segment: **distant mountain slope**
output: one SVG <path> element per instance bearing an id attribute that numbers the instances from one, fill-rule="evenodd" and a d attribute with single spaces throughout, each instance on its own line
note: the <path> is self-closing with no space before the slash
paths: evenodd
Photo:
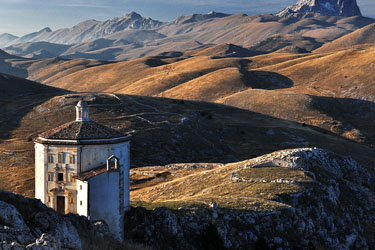
<path id="1" fill-rule="evenodd" d="M 43 41 L 44 38 L 49 36 L 52 32 L 52 30 L 48 27 L 45 28 L 37 32 L 32 32 L 34 33 L 27 34 L 12 41 L 12 44 L 17 44 L 29 42 L 34 42 Z"/>
<path id="2" fill-rule="evenodd" d="M 5 48 L 5 49 L 8 53 L 17 55 L 23 57 L 34 58 L 38 58 L 38 53 L 40 54 L 42 51 L 44 54 L 43 56 L 39 55 L 39 57 L 44 58 L 46 58 L 55 57 L 63 53 L 71 47 L 71 45 L 56 44 L 45 42 L 28 42 L 24 43 L 16 44 Z"/>
<path id="3" fill-rule="evenodd" d="M 105 36 L 110 35 L 123 30 L 147 30 L 154 29 L 162 25 L 164 23 L 147 18 L 144 18 L 135 12 L 131 12 L 123 16 L 104 21 L 88 20 L 80 23 L 71 28 L 59 29 L 53 32 L 50 28 L 46 28 L 34 33 L 28 34 L 12 41 L 13 44 L 29 42 L 38 42 L 42 41 L 61 44 L 73 44 L 86 42 L 92 40 L 101 38 Z"/>
<path id="4" fill-rule="evenodd" d="M 358 16 L 354 17 L 326 16 L 318 14 L 307 14 L 303 16 L 295 16 L 279 17 L 275 15 L 262 15 L 248 16 L 244 14 L 227 15 L 222 13 L 196 14 L 186 17 L 180 17 L 173 21 L 164 23 L 144 18 L 135 13 L 129 13 L 123 17 L 111 19 L 103 22 L 92 20 L 88 20 L 68 29 L 62 29 L 52 32 L 48 29 L 27 35 L 13 41 L 13 43 L 23 41 L 6 48 L 6 51 L 20 56 L 37 57 L 63 56 L 67 58 L 79 58 L 105 60 L 127 60 L 172 51 L 183 51 L 209 45 L 228 43 L 244 47 L 258 46 L 257 50 L 263 53 L 268 53 L 273 51 L 294 52 L 300 53 L 312 51 L 322 45 L 374 22 L 374 19 Z M 27 53 L 23 50 L 25 42 L 41 42 L 46 42 L 46 48 L 40 47 Z M 51 51 L 48 47 L 57 47 L 57 44 L 70 44 L 70 48 L 64 51 Z"/>
<path id="5" fill-rule="evenodd" d="M 211 12 L 207 14 L 195 14 L 188 16 L 182 16 L 178 17 L 175 21 L 172 22 L 175 24 L 184 24 L 191 23 L 199 21 L 202 21 L 214 18 L 220 18 L 229 16 L 230 15 L 223 13 Z"/>
<path id="6" fill-rule="evenodd" d="M 7 59 L 18 58 L 17 56 L 11 55 L 8 53 L 2 50 L 0 50 L 0 60 L 3 59 Z"/>
<path id="7" fill-rule="evenodd" d="M 6 47 L 8 45 L 18 38 L 18 37 L 11 34 L 5 33 L 1 34 L 0 35 L 0 48 Z"/>
<path id="8" fill-rule="evenodd" d="M 375 24 L 370 24 L 354 32 L 339 38 L 329 43 L 325 44 L 321 47 L 316 50 L 316 52 L 320 52 L 336 50 L 343 49 L 343 48 L 358 45 L 371 44 L 375 44 Z"/>
<path id="9" fill-rule="evenodd" d="M 20 60 L 22 60 L 23 59 L 17 56 L 11 55 L 2 50 L 0 50 L 0 73 L 3 73 L 12 75 L 24 78 L 26 78 L 30 75 L 27 72 L 23 67 L 19 67 L 14 65 L 13 62 Z"/>
<path id="10" fill-rule="evenodd" d="M 361 16 L 361 12 L 357 4 L 356 0 L 299 0 L 298 2 L 284 9 L 276 14 L 279 16 L 289 16 L 294 14 L 317 13 L 328 16 L 342 16 L 346 17 L 355 16 Z"/>

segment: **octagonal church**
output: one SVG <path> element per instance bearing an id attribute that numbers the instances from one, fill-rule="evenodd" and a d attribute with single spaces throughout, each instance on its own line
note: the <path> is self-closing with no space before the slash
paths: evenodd
<path id="1" fill-rule="evenodd" d="M 71 212 L 88 217 L 91 221 L 104 220 L 108 224 L 111 231 L 121 240 L 123 239 L 123 220 L 124 212 L 129 209 L 129 177 L 130 161 L 129 157 L 130 141 L 130 135 L 124 135 L 113 129 L 90 120 L 88 105 L 81 99 L 76 106 L 76 120 L 67 123 L 43 133 L 35 140 L 35 196 L 48 206 L 63 214 Z"/>

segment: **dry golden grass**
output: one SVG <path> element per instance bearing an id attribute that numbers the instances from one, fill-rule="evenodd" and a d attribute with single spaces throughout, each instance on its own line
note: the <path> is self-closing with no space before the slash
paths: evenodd
<path id="1" fill-rule="evenodd" d="M 164 165 L 169 163 L 182 162 L 227 162 L 235 159 L 244 160 L 284 148 L 301 147 L 309 145 L 327 149 L 343 155 L 350 155 L 368 167 L 372 161 L 372 150 L 362 145 L 328 134 L 310 127 L 260 114 L 227 106 L 202 102 L 180 101 L 169 99 L 161 98 L 105 94 L 96 94 L 96 100 L 90 104 L 90 116 L 92 120 L 102 123 L 124 132 L 132 130 L 133 136 L 131 150 L 132 167 L 156 164 Z M 0 143 L 0 176 L 3 181 L 1 188 L 33 197 L 33 182 L 34 174 L 33 170 L 34 154 L 32 139 L 42 132 L 74 119 L 74 101 L 61 97 L 49 98 L 62 92 L 57 91 L 48 94 L 38 89 L 37 93 L 16 98 L 12 98 L 1 107 L 0 113 L 6 115 L 5 121 L 0 123 L 1 135 L 9 133 L 8 137 L 2 137 Z M 138 188 L 145 187 L 146 183 L 160 184 L 173 182 L 174 175 L 163 174 L 166 170 L 162 168 L 155 173 L 161 174 L 159 178 L 148 180 L 141 176 L 135 177 Z M 192 179 L 196 170 L 173 170 L 182 178 Z M 219 193 L 230 192 L 225 185 L 216 185 Z M 214 181 L 226 180 L 227 176 L 223 171 Z M 207 174 L 219 165 L 212 165 L 204 168 Z M 204 176 L 209 176 L 202 172 Z"/>
<path id="2" fill-rule="evenodd" d="M 209 101 L 216 100 L 217 99 L 230 94 L 236 93 L 239 91 L 244 90 L 248 88 L 244 83 L 243 77 L 238 68 L 232 67 L 234 68 L 226 68 L 217 70 L 204 75 L 193 79 L 177 86 L 160 93 L 159 95 L 164 97 L 180 99 Z"/>
<path id="3" fill-rule="evenodd" d="M 164 163 L 166 158 L 171 162 L 198 160 L 214 160 L 213 156 L 221 155 L 223 160 L 230 158 L 245 159 L 282 148 L 311 145 L 326 148 L 345 155 L 352 154 L 365 164 L 371 161 L 372 149 L 367 145 L 375 143 L 373 118 L 375 111 L 371 102 L 357 102 L 358 97 L 372 101 L 375 97 L 374 75 L 372 71 L 375 64 L 375 48 L 363 50 L 350 49 L 337 52 L 304 54 L 300 55 L 276 53 L 248 58 L 214 58 L 209 56 L 151 57 L 135 60 L 95 66 L 96 62 L 88 62 L 77 60 L 62 62 L 63 70 L 60 75 L 54 75 L 57 66 L 52 62 L 43 69 L 38 77 L 45 78 L 53 85 L 77 91 L 106 91 L 209 101 L 222 103 L 252 111 L 248 112 L 219 105 L 210 105 L 206 103 L 194 103 L 152 98 L 123 96 L 123 105 L 109 95 L 102 100 L 112 99 L 111 104 L 94 112 L 93 117 L 119 128 L 143 131 L 135 135 L 138 142 L 132 145 L 135 152 L 142 152 L 146 146 L 150 152 L 142 159 L 135 157 L 133 162 L 136 166 L 154 164 L 155 159 L 163 159 L 156 163 Z M 30 158 L 33 143 L 26 141 L 38 133 L 73 119 L 74 115 L 71 106 L 61 107 L 57 99 L 41 106 L 37 106 L 52 96 L 42 94 L 34 95 L 18 97 L 16 101 L 2 103 L 2 113 L 17 122 L 3 122 L 0 127 L 0 135 L 10 132 L 9 137 L 1 143 L 3 149 L 27 149 Z M 12 189 L 20 190 L 21 184 L 6 176 L 4 183 Z M 357 142 L 366 144 L 361 145 L 332 136 L 330 132 Z M 57 106 L 67 111 L 63 114 L 52 112 Z M 17 179 L 30 183 L 31 173 L 27 178 L 20 175 Z M 184 116 L 190 121 L 187 126 L 180 126 Z M 21 193 L 28 193 L 32 184 L 28 185 Z M 16 88 L 24 93 L 28 89 L 23 86 Z M 307 125 L 317 126 L 324 130 L 313 129 Z M 290 85 L 283 85 L 285 80 L 290 81 Z M 24 167 L 32 169 L 32 159 L 31 164 Z M 225 153 L 220 153 L 217 147 L 221 150 L 225 149 Z M 167 124 L 172 123 L 174 131 Z M 19 114 L 14 110 L 24 110 Z M 281 119 L 271 119 L 271 115 Z M 302 124 L 293 123 L 287 121 L 295 121 Z M 153 136 L 152 142 L 146 143 Z M 39 112 L 45 108 L 49 111 Z M 205 152 L 199 152 L 203 147 Z M 190 156 L 190 150 L 195 153 Z"/>
<path id="4" fill-rule="evenodd" d="M 235 163 L 224 165 L 221 164 L 187 170 L 185 169 L 181 174 L 181 169 L 174 169 L 170 166 L 153 168 L 140 168 L 132 169 L 131 181 L 137 179 L 142 175 L 147 176 L 141 184 L 136 184 L 132 185 L 131 198 L 132 204 L 136 206 L 141 205 L 151 208 L 159 206 L 166 206 L 175 209 L 182 206 L 207 206 L 213 198 L 217 203 L 219 207 L 231 209 L 242 209 L 260 211 L 270 211 L 285 208 L 286 205 L 276 202 L 279 195 L 292 194 L 298 193 L 304 191 L 304 185 L 311 185 L 312 179 L 306 175 L 303 171 L 297 170 L 292 170 L 279 167 L 249 168 L 244 168 L 249 161 Z M 173 178 L 160 182 L 154 182 L 156 177 L 155 172 L 168 171 Z M 284 183 L 277 183 L 277 180 L 281 178 L 298 182 L 298 184 Z M 237 177 L 243 178 L 243 181 L 238 182 L 230 177 L 236 172 Z M 186 164 L 186 166 L 190 166 L 194 164 Z"/>
<path id="5" fill-rule="evenodd" d="M 372 46 L 374 46 L 375 40 L 375 24 L 371 24 L 366 26 L 347 35 L 341 37 L 329 43 L 325 44 L 321 47 L 314 51 L 317 52 L 323 52 L 341 50 L 347 47 L 358 45 L 372 44 Z"/>
<path id="6" fill-rule="evenodd" d="M 370 144 L 375 144 L 375 138 L 371 135 L 374 128 L 371 122 L 374 111 L 369 102 L 363 104 L 355 103 L 356 98 L 371 101 L 375 100 L 375 90 L 373 69 L 375 64 L 375 47 L 369 47 L 363 50 L 353 48 L 335 52 L 323 53 L 298 54 L 275 53 L 245 58 L 229 58 L 214 59 L 215 54 L 225 54 L 228 46 L 220 46 L 191 50 L 178 57 L 152 57 L 92 67 L 67 75 L 55 81 L 45 81 L 46 83 L 76 91 L 104 91 L 131 94 L 166 97 L 189 100 L 198 100 L 222 103 L 276 117 L 319 127 L 349 139 Z M 349 112 L 353 104 L 355 110 L 370 109 L 370 113 L 358 112 Z M 333 111 L 329 111 L 327 107 L 320 108 L 322 101 L 324 106 L 331 106 Z M 333 99 L 321 101 L 325 97 Z M 207 54 L 207 56 L 198 56 L 202 54 Z"/>

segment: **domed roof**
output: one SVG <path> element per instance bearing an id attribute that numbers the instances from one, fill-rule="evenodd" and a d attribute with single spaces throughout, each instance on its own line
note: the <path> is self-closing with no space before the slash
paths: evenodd
<path id="1" fill-rule="evenodd" d="M 107 143 L 111 143 L 128 140 L 130 136 L 121 133 L 113 129 L 103 125 L 97 123 L 92 121 L 73 121 L 47 131 L 40 134 L 36 142 L 47 144 L 88 144 Z"/>
<path id="2" fill-rule="evenodd" d="M 65 144 L 69 145 L 74 144 L 78 144 L 82 145 L 87 144 L 105 144 L 116 143 L 128 140 L 131 136 L 119 132 L 111 128 L 97 123 L 88 119 L 88 105 L 84 100 L 80 100 L 76 106 L 76 120 L 69 122 L 57 127 L 42 133 L 35 141 L 36 142 L 44 144 Z"/>

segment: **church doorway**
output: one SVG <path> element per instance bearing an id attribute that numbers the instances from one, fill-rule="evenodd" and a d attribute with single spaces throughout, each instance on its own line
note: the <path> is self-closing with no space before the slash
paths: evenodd
<path id="1" fill-rule="evenodd" d="M 57 212 L 61 214 L 65 214 L 65 197 L 63 196 L 57 196 Z"/>

